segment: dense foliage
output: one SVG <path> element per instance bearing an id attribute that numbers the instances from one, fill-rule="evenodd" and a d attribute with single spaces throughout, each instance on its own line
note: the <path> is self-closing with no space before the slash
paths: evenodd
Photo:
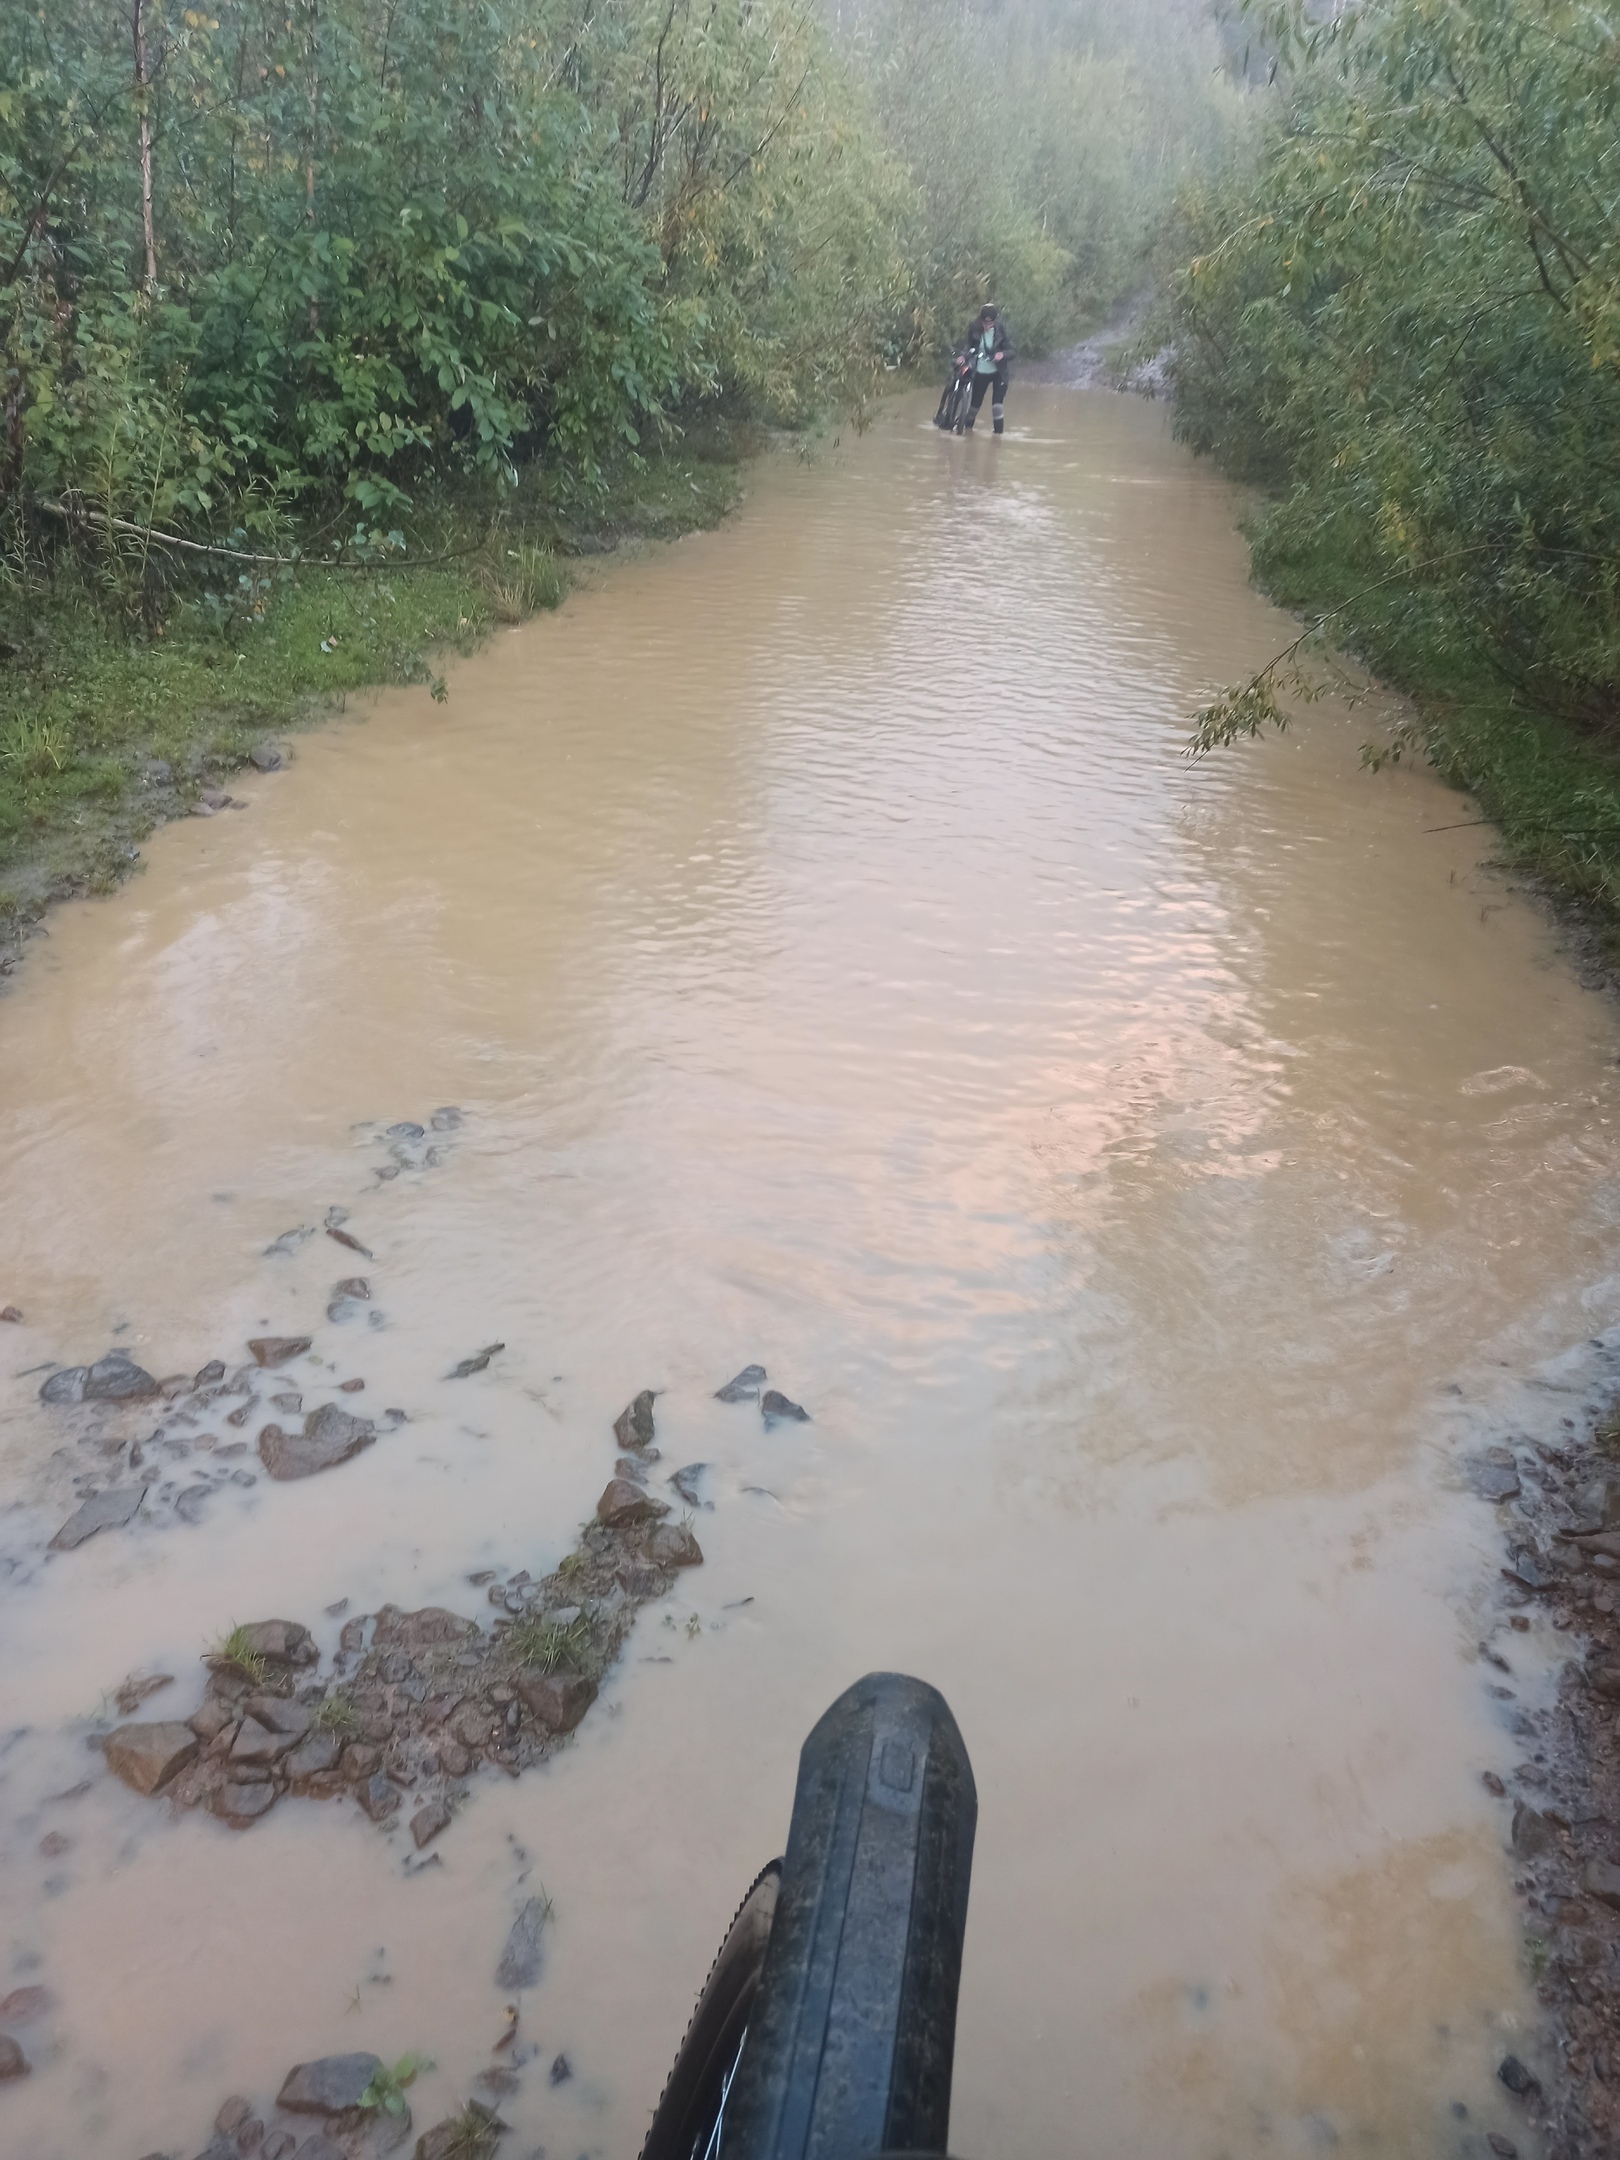
<path id="1" fill-rule="evenodd" d="M 1313 558 L 1335 566 L 1328 582 L 1354 615 L 1356 591 L 1376 590 L 1381 641 L 1468 669 L 1481 655 L 1524 706 L 1603 732 L 1620 725 L 1620 45 L 1613 11 L 1584 0 L 1366 0 L 1327 19 L 1303 6 L 1272 11 L 1261 26 L 1281 59 L 1279 106 L 1259 159 L 1185 194 L 1171 248 L 1180 432 L 1282 495 L 1257 532 L 1261 570 Z M 1276 715 L 1266 680 L 1214 711 L 1213 734 L 1244 732 Z"/>
<path id="2" fill-rule="evenodd" d="M 427 477 L 466 472 L 497 488 L 538 457 L 572 487 L 591 486 L 606 458 L 707 400 L 791 422 L 937 342 L 994 288 L 1036 345 L 1137 278 L 1152 209 L 1226 115 L 1186 0 L 871 0 L 848 9 L 802 0 L 221 0 L 0 0 L 0 342 L 6 379 L 0 470 L 8 561 L 70 528 L 87 548 L 158 530 L 219 539 L 344 514 L 344 532 L 391 527 Z"/>

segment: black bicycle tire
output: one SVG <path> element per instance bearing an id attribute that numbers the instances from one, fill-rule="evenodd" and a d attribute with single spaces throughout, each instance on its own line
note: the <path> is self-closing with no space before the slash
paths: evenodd
<path id="1" fill-rule="evenodd" d="M 670 2070 L 638 2160 L 691 2160 L 695 2150 L 700 2158 L 718 2115 L 726 2073 L 736 2060 L 763 1967 L 783 1862 L 778 1858 L 759 1871 L 740 1904 L 714 1958 Z M 770 1883 L 769 1915 L 760 1928 L 760 1893 Z"/>

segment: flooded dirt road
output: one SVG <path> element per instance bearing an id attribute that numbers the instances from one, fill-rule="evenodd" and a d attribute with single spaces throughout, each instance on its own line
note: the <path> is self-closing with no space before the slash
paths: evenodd
<path id="1" fill-rule="evenodd" d="M 951 2143 L 969 2157 L 1481 2154 L 1488 2128 L 1531 2148 L 1495 2064 L 1537 2045 L 1491 1768 L 1507 1773 L 1559 1640 L 1497 1631 L 1499 1528 L 1461 1463 L 1505 1432 L 1556 1432 L 1620 1308 L 1614 1015 L 1566 969 L 1540 916 L 1483 870 L 1467 806 L 1422 773 L 1357 771 L 1371 716 L 1319 705 L 1288 738 L 1195 767 L 1180 756 L 1194 706 L 1292 634 L 1248 585 L 1231 490 L 1172 445 L 1162 409 L 1102 394 L 1025 389 L 1004 442 L 941 440 L 912 398 L 814 462 L 772 461 L 725 529 L 596 573 L 565 607 L 454 667 L 448 704 L 394 692 L 299 743 L 294 769 L 242 784 L 249 808 L 159 833 L 145 874 L 114 900 L 60 910 L 0 1010 L 0 1292 L 26 1319 L 0 1329 L 5 1738 L 0 1744 L 0 1987 L 45 1986 L 27 2078 L 0 2089 L 0 2148 L 17 2160 L 190 2158 L 228 2092 L 268 2101 L 291 2062 L 348 2048 L 434 2058 L 411 2094 L 420 2128 L 471 2092 L 504 2020 L 495 1965 L 515 1910 L 542 1885 L 554 1905 L 540 1981 L 525 1992 L 505 2155 L 633 2156 L 708 1957 L 750 1873 L 782 1845 L 799 1740 L 834 1694 L 868 1668 L 912 1669 L 946 1692 L 973 1756 L 981 1796 Z M 331 1650 L 347 1613 L 435 1603 L 488 1620 L 479 1573 L 555 1566 L 613 1470 L 612 1418 L 653 1386 L 663 1472 L 704 1461 L 703 1564 L 646 1609 L 573 1744 L 516 1782 L 485 1768 L 427 1867 L 348 1804 L 284 1800 L 248 1832 L 140 1798 L 105 1772 L 86 1735 L 132 1668 L 178 1675 L 140 1714 L 183 1719 L 201 1698 L 200 1654 L 236 1620 L 299 1619 Z M 250 1451 L 177 1516 L 195 1461 L 158 1459 L 145 1518 L 47 1558 L 43 1546 L 97 1467 L 38 1374 L 120 1345 L 158 1376 L 225 1360 L 269 1332 L 315 1336 L 283 1378 L 311 1404 L 342 1375 L 408 1420 L 319 1477 L 271 1484 Z M 812 1416 L 774 1429 L 712 1391 L 750 1359 Z M 461 1127 L 391 1158 L 384 1128 L 454 1104 Z M 327 1321 L 334 1283 L 364 1267 L 371 1304 Z M 486 1370 L 449 1382 L 455 1362 L 499 1340 Z M 370 1260 L 320 1234 L 333 1207 Z"/>

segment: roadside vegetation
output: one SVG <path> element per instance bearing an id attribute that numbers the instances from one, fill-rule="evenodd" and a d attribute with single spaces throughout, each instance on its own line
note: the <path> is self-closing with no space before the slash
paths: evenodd
<path id="1" fill-rule="evenodd" d="M 1244 31 L 1277 74 L 1263 124 L 1241 154 L 1184 188 L 1158 246 L 1182 438 L 1269 493 L 1252 529 L 1255 571 L 1267 588 L 1415 697 L 1420 744 L 1502 829 L 1510 858 L 1586 909 L 1612 955 L 1620 951 L 1620 50 L 1610 13 L 1575 0 L 1369 0 L 1339 12 L 1301 5 L 1251 10 Z M 1205 748 L 1278 724 L 1294 669 L 1288 664 L 1233 687 L 1200 717 Z"/>
<path id="2" fill-rule="evenodd" d="M 670 533 L 717 518 L 737 493 L 737 460 L 766 430 L 862 407 L 894 372 L 938 352 L 986 297 L 1000 301 L 1029 351 L 1078 329 L 1142 281 L 1146 247 L 1180 183 L 1242 126 L 1242 103 L 1193 0 L 457 0 L 0 1 L 0 932 L 56 892 L 121 876 L 146 826 L 228 770 L 263 731 L 367 681 L 437 680 L 432 654 L 563 595 L 568 556 L 631 532 Z"/>

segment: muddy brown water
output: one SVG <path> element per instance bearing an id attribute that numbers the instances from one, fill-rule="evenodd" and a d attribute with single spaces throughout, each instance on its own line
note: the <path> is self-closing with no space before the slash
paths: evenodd
<path id="1" fill-rule="evenodd" d="M 541 1982 L 526 1995 L 507 2155 L 632 2156 L 717 1936 L 753 1869 L 782 1845 L 798 1742 L 828 1700 L 868 1668 L 913 1669 L 946 1691 L 974 1757 L 982 1806 L 961 2006 L 953 2146 L 969 2156 L 1481 2153 L 1487 2127 L 1528 2142 L 1494 2065 L 1537 2046 L 1498 1804 L 1481 1788 L 1566 1644 L 1497 1630 L 1498 1523 L 1464 1487 L 1462 1457 L 1508 1433 L 1553 1433 L 1600 1371 L 1619 1302 L 1615 1017 L 1568 969 L 1541 914 L 1485 869 L 1467 805 L 1422 772 L 1357 769 L 1378 713 L 1316 706 L 1288 737 L 1195 767 L 1180 756 L 1192 707 L 1292 634 L 1247 582 L 1232 493 L 1172 444 L 1162 409 L 1101 394 L 1026 388 L 1005 442 L 941 440 L 911 398 L 812 462 L 773 461 L 725 528 L 596 572 L 565 607 L 453 667 L 449 703 L 395 691 L 300 742 L 292 771 L 243 783 L 249 809 L 155 835 L 145 873 L 115 899 L 59 910 L 0 1011 L 0 1291 L 28 1324 L 0 1330 L 4 1692 L 0 1779 L 0 1987 L 48 1986 L 28 2080 L 0 2091 L 0 2148 L 17 2160 L 196 2152 L 227 2092 L 267 2099 L 291 2061 L 348 2047 L 434 2058 L 411 2096 L 423 2126 L 468 2092 L 503 2022 L 493 1968 L 516 1904 L 542 1884 L 556 1907 Z M 139 1800 L 101 1771 L 84 1724 L 132 1667 L 181 1675 L 143 1714 L 188 1714 L 204 1648 L 232 1622 L 278 1613 L 337 1636 L 326 1605 L 441 1602 L 488 1619 L 470 1572 L 554 1565 L 612 1468 L 611 1417 L 652 1385 L 664 1464 L 710 1463 L 702 1567 L 646 1611 L 575 1745 L 517 1784 L 486 1771 L 424 1873 L 350 1808 L 286 1802 L 248 1834 Z M 27 1368 L 123 1345 L 161 1374 L 315 1323 L 305 1402 L 343 1375 L 410 1420 L 356 1460 L 304 1484 L 223 1485 L 191 1526 L 166 1514 L 45 1560 L 84 1453 Z M 380 1183 L 380 1126 L 462 1107 L 440 1163 Z M 710 1391 L 754 1358 L 814 1419 L 772 1432 Z M 288 1256 L 263 1248 L 336 1205 L 376 1257 L 367 1265 L 318 1234 Z M 363 1266 L 376 1320 L 325 1321 L 332 1283 Z M 470 1381 L 444 1373 L 497 1337 L 507 1350 Z M 1512 1678 L 1477 1660 L 1494 1634 Z"/>

